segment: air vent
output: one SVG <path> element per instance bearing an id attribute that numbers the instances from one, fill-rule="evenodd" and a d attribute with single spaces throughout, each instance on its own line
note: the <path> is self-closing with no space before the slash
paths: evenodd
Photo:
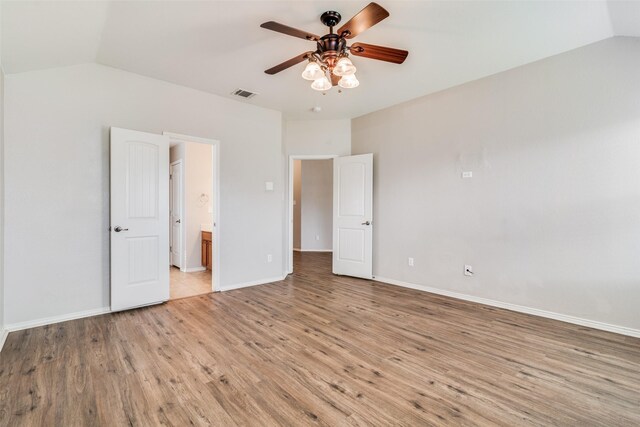
<path id="1" fill-rule="evenodd" d="M 254 93 L 240 88 L 232 92 L 232 96 L 233 95 L 247 99 L 249 99 L 257 95 L 257 93 Z"/>

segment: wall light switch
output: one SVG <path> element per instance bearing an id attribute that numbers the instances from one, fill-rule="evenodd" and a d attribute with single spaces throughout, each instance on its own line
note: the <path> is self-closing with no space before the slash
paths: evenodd
<path id="1" fill-rule="evenodd" d="M 463 172 L 462 173 L 462 178 L 472 178 L 472 171 L 465 171 Z"/>
<path id="2" fill-rule="evenodd" d="M 464 268 L 464 275 L 467 276 L 472 276 L 474 275 L 473 271 L 473 267 L 470 265 L 465 265 Z"/>
<path id="3" fill-rule="evenodd" d="M 265 190 L 268 191 L 273 191 L 274 189 L 274 183 L 272 182 L 265 182 Z"/>

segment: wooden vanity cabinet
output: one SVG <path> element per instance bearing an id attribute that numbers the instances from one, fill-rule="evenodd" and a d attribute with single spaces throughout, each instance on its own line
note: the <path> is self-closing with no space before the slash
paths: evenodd
<path id="1" fill-rule="evenodd" d="M 205 266 L 207 270 L 212 270 L 212 232 L 202 231 L 201 255 L 202 259 L 201 260 L 202 266 Z"/>

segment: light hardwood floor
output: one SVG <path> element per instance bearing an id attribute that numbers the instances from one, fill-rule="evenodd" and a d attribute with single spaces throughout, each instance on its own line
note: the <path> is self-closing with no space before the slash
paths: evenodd
<path id="1" fill-rule="evenodd" d="M 212 292 L 212 272 L 209 270 L 188 273 L 180 271 L 179 268 L 172 266 L 170 269 L 170 300 L 205 294 Z"/>
<path id="2" fill-rule="evenodd" d="M 330 275 L 330 254 L 296 253 L 296 273 L 282 282 L 215 294 L 177 300 L 158 306 L 67 322 L 10 334 L 0 357 L 0 424 L 13 426 L 174 425 L 317 425 L 340 426 L 371 425 L 506 425 L 627 426 L 640 425 L 640 340 L 384 284 Z"/>

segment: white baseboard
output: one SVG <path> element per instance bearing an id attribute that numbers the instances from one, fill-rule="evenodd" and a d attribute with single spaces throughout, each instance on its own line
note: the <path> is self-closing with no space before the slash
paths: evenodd
<path id="1" fill-rule="evenodd" d="M 303 251 L 299 248 L 293 248 L 293 251 L 300 252 L 301 252 Z"/>
<path id="2" fill-rule="evenodd" d="M 3 329 L 1 330 L 0 331 L 0 352 L 1 352 L 7 337 L 9 332 L 7 329 Z"/>
<path id="3" fill-rule="evenodd" d="M 187 273 L 205 271 L 206 269 L 206 267 L 194 267 L 192 268 L 187 268 L 181 269 L 182 272 L 186 272 Z"/>
<path id="4" fill-rule="evenodd" d="M 331 249 L 299 249 L 295 248 L 292 250 L 299 252 L 333 252 L 333 250 Z"/>
<path id="5" fill-rule="evenodd" d="M 89 310 L 63 315 L 37 319 L 29 321 L 15 323 L 6 325 L 6 331 L 11 332 L 42 326 L 88 317 L 110 313 L 111 311 L 110 306 L 101 308 Z"/>
<path id="6" fill-rule="evenodd" d="M 498 301 L 449 291 L 422 285 L 405 282 L 393 279 L 376 276 L 373 280 L 389 284 L 436 294 L 454 298 L 518 312 L 543 317 L 592 328 L 634 337 L 640 337 L 640 330 L 581 318 L 534 308 L 508 303 Z"/>
<path id="7" fill-rule="evenodd" d="M 281 281 L 285 279 L 287 275 L 282 275 L 284 276 L 280 276 L 252 281 L 241 283 L 230 285 L 223 287 L 219 287 L 219 291 L 223 292 L 226 291 L 238 289 L 265 284 Z"/>

